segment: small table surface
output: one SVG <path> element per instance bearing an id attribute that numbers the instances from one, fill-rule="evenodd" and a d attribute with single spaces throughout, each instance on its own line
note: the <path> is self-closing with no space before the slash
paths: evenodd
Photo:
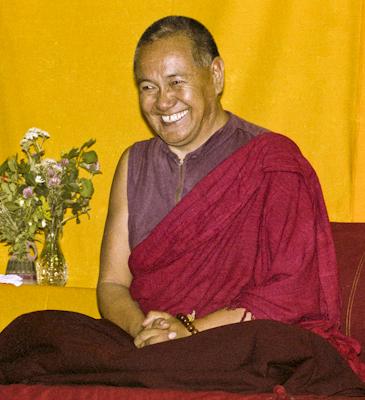
<path id="1" fill-rule="evenodd" d="M 18 316 L 22 314 L 34 311 L 51 309 L 56 310 L 76 311 L 90 316 L 96 318 L 101 318 L 97 309 L 96 292 L 95 288 L 42 286 L 36 285 L 24 285 L 17 287 L 10 284 L 0 284 L 0 331 L 14 319 Z"/>

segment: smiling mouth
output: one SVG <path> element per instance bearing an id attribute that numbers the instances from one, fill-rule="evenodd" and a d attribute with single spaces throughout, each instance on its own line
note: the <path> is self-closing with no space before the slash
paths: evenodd
<path id="1" fill-rule="evenodd" d="M 168 115 L 162 115 L 161 117 L 163 122 L 166 123 L 173 123 L 178 121 L 182 119 L 188 112 L 188 110 L 185 110 L 174 114 Z"/>

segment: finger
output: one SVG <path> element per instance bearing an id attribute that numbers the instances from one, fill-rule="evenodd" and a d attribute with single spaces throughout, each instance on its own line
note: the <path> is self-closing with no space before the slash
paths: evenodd
<path id="1" fill-rule="evenodd" d="M 144 342 L 144 346 L 151 345 L 168 341 L 170 340 L 169 338 L 169 334 L 162 334 L 160 335 L 151 337 L 151 338 Z"/>
<path id="2" fill-rule="evenodd" d="M 137 348 L 141 348 L 143 346 L 141 346 L 143 342 L 138 336 L 134 338 L 134 344 Z"/>
<path id="3" fill-rule="evenodd" d="M 136 336 L 134 340 L 134 345 L 135 343 L 136 347 L 141 347 L 142 343 L 147 341 L 151 339 L 152 337 L 161 335 L 164 331 L 160 329 L 153 329 L 145 328 Z"/>
<path id="4" fill-rule="evenodd" d="M 149 331 L 148 334 L 141 335 L 141 334 L 137 335 L 135 339 L 134 338 L 134 343 L 137 348 L 142 348 L 147 345 L 159 343 L 166 341 L 175 339 L 177 337 L 177 333 L 173 331 L 169 332 L 158 330 L 159 334 L 151 334 L 152 331 Z M 156 329 L 152 332 L 156 333 Z"/>
<path id="5" fill-rule="evenodd" d="M 170 323 L 163 318 L 158 318 L 149 323 L 144 325 L 144 328 L 150 329 L 153 328 L 163 329 L 167 329 L 170 327 Z M 147 320 L 146 322 L 148 322 Z"/>
<path id="6" fill-rule="evenodd" d="M 145 335 L 138 334 L 134 339 L 134 343 L 137 348 L 139 348 L 143 347 L 145 341 L 148 340 L 149 337 L 145 337 Z"/>
<path id="7" fill-rule="evenodd" d="M 146 316 L 146 317 L 142 324 L 143 326 L 147 326 L 151 324 L 157 319 L 164 318 L 162 319 L 167 319 L 171 317 L 170 314 L 164 312 L 156 311 L 150 311 Z"/>
<path id="8" fill-rule="evenodd" d="M 153 337 L 143 338 L 139 336 L 134 339 L 134 343 L 137 348 L 143 348 L 147 343 L 148 345 L 149 340 Z"/>
<path id="9" fill-rule="evenodd" d="M 153 322 L 151 325 L 152 328 L 167 329 L 171 326 L 170 325 L 166 320 L 162 318 L 159 318 L 154 321 Z"/>

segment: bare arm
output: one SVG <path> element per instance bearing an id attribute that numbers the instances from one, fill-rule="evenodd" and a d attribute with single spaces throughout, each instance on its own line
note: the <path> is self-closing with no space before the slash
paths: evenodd
<path id="1" fill-rule="evenodd" d="M 253 315 L 248 311 L 243 308 L 238 308 L 236 309 L 221 309 L 209 314 L 202 318 L 196 320 L 194 326 L 200 331 L 210 329 L 221 326 L 241 322 L 243 317 L 245 321 L 249 321 L 253 319 Z"/>
<path id="2" fill-rule="evenodd" d="M 105 226 L 101 250 L 100 263 L 100 269 L 97 290 L 97 295 L 99 310 L 103 317 L 113 322 L 134 337 L 139 333 L 142 328 L 142 323 L 145 317 L 138 305 L 131 297 L 129 290 L 132 278 L 128 264 L 128 260 L 130 253 L 128 238 L 128 212 L 127 189 L 128 163 L 128 149 L 122 156 L 117 166 L 112 185 L 107 218 Z"/>

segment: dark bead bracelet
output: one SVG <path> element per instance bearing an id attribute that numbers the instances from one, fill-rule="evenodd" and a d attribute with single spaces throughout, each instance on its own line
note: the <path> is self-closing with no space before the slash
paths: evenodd
<path id="1" fill-rule="evenodd" d="M 176 317 L 185 327 L 188 331 L 190 333 L 193 335 L 199 333 L 199 332 L 195 327 L 192 322 L 186 315 L 180 313 L 176 315 Z"/>

